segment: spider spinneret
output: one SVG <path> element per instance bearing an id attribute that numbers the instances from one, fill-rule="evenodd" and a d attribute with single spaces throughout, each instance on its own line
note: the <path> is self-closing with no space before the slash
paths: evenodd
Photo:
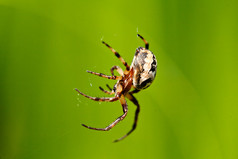
<path id="1" fill-rule="evenodd" d="M 128 106 L 125 98 L 127 98 L 134 103 L 137 107 L 135 114 L 134 123 L 131 130 L 127 134 L 120 138 L 114 141 L 115 142 L 122 140 L 134 131 L 137 125 L 138 117 L 140 110 L 140 106 L 137 100 L 133 94 L 139 92 L 139 91 L 149 87 L 153 81 L 156 75 L 157 65 L 157 61 L 155 55 L 149 50 L 149 44 L 141 35 L 137 34 L 145 43 L 145 48 L 141 47 L 137 48 L 131 66 L 128 65 L 126 61 L 122 58 L 118 52 L 117 52 L 111 47 L 103 41 L 101 42 L 104 44 L 110 49 L 123 64 L 126 68 L 125 72 L 118 66 L 112 66 L 111 71 L 112 76 L 105 75 L 105 74 L 88 71 L 87 72 L 95 75 L 109 79 L 117 80 L 117 82 L 112 90 L 108 84 L 107 86 L 110 91 L 105 90 L 101 87 L 99 87 L 101 91 L 107 94 L 116 96 L 112 97 L 101 97 L 103 98 L 89 96 L 81 92 L 77 89 L 75 89 L 78 93 L 92 100 L 97 101 L 102 101 L 113 102 L 119 100 L 122 106 L 123 110 L 123 114 L 108 126 L 105 128 L 96 128 L 88 126 L 82 124 L 84 127 L 95 130 L 103 131 L 107 131 L 114 127 L 115 125 L 126 117 L 128 110 Z M 114 76 L 114 69 L 121 75 L 119 76 Z M 133 87 L 135 90 L 130 91 Z"/>

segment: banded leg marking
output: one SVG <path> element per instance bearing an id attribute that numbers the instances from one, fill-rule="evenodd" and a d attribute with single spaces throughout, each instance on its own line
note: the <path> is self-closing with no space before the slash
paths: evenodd
<path id="1" fill-rule="evenodd" d="M 103 131 L 107 131 L 113 128 L 115 125 L 126 117 L 128 111 L 128 107 L 124 96 L 122 95 L 120 99 L 119 99 L 123 108 L 123 110 L 124 114 L 119 117 L 113 122 L 108 126 L 105 128 L 96 128 L 88 126 L 84 124 L 81 125 L 89 129 Z"/>
<path id="2" fill-rule="evenodd" d="M 148 49 L 149 49 L 149 43 L 139 34 L 136 35 L 138 36 L 143 40 L 145 44 L 145 48 Z"/>
<path id="3" fill-rule="evenodd" d="M 101 87 L 99 87 L 100 90 L 107 94 L 112 95 L 115 93 L 113 92 L 112 92 L 105 90 Z"/>
<path id="4" fill-rule="evenodd" d="M 103 41 L 101 42 L 106 45 L 116 56 L 118 59 L 119 57 L 119 59 L 123 64 L 126 68 L 127 71 L 131 70 L 130 69 L 130 67 L 125 60 L 121 57 L 119 53 L 114 50 L 113 48 Z"/>
<path id="5" fill-rule="evenodd" d="M 138 102 L 137 99 L 131 94 L 129 93 L 125 96 L 130 100 L 137 106 L 137 108 L 135 114 L 134 123 L 131 130 L 125 135 L 122 137 L 114 141 L 115 142 L 117 142 L 125 138 L 129 135 L 135 130 L 137 126 L 138 116 L 140 111 L 140 107 Z"/>
<path id="6" fill-rule="evenodd" d="M 114 70 L 116 70 L 122 77 L 123 75 L 123 70 L 118 66 L 113 66 L 111 69 L 111 73 L 113 77 L 114 75 Z"/>
<path id="7" fill-rule="evenodd" d="M 110 76 L 100 73 L 98 73 L 87 70 L 87 72 L 93 74 L 104 78 L 116 80 L 120 80 L 122 78 L 119 76 Z"/>
<path id="8" fill-rule="evenodd" d="M 112 89 L 107 83 L 106 85 L 111 92 L 112 90 Z"/>
<path id="9" fill-rule="evenodd" d="M 100 97 L 102 98 L 96 97 L 92 97 L 85 94 L 81 92 L 77 89 L 75 89 L 77 92 L 85 97 L 95 101 L 100 101 L 113 102 L 118 100 L 120 98 L 118 97 Z"/>

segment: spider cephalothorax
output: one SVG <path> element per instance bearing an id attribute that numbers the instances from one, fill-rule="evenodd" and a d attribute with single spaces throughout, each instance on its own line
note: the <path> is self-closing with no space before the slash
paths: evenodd
<path id="1" fill-rule="evenodd" d="M 126 63 L 124 59 L 120 56 L 118 52 L 117 52 L 106 43 L 102 42 L 104 44 L 116 55 L 126 68 L 125 72 L 118 66 L 112 66 L 111 71 L 112 76 L 105 75 L 105 74 L 88 71 L 86 72 L 93 74 L 106 78 L 110 79 L 117 80 L 117 82 L 112 90 L 107 84 L 110 91 L 106 91 L 101 87 L 99 87 L 102 91 L 110 95 L 116 95 L 113 97 L 104 97 L 100 98 L 96 97 L 92 97 L 85 94 L 76 89 L 77 92 L 86 97 L 95 101 L 102 101 L 113 102 L 119 100 L 122 106 L 124 113 L 108 126 L 105 128 L 96 128 L 87 126 L 83 124 L 83 126 L 90 129 L 103 131 L 107 131 L 114 127 L 115 125 L 126 117 L 128 110 L 128 106 L 126 102 L 125 97 L 132 101 L 137 107 L 135 115 L 134 123 L 132 129 L 125 135 L 119 139 L 115 140 L 115 142 L 119 141 L 127 137 L 130 133 L 134 131 L 137 125 L 138 116 L 140 109 L 139 103 L 133 94 L 138 92 L 141 90 L 149 87 L 153 81 L 156 75 L 157 65 L 157 61 L 155 56 L 149 49 L 148 51 L 149 45 L 148 43 L 141 35 L 137 34 L 145 43 L 145 48 L 141 47 L 137 48 L 132 62 L 131 67 Z M 114 76 L 114 69 L 121 75 L 119 76 Z M 133 87 L 134 91 L 130 91 Z"/>

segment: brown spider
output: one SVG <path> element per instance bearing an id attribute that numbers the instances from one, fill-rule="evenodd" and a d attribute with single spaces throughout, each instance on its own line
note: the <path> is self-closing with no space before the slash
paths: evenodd
<path id="1" fill-rule="evenodd" d="M 105 128 L 96 128 L 88 126 L 81 124 L 83 126 L 90 129 L 103 131 L 107 131 L 114 127 L 115 125 L 126 117 L 128 110 L 128 106 L 126 102 L 125 97 L 132 101 L 137 107 L 135 114 L 134 123 L 131 130 L 127 134 L 120 138 L 114 141 L 115 142 L 122 140 L 134 131 L 137 125 L 138 117 L 139 111 L 140 113 L 140 108 L 139 104 L 137 100 L 133 95 L 133 93 L 137 93 L 141 90 L 149 87 L 153 81 L 156 75 L 157 65 L 157 61 L 155 56 L 152 52 L 148 50 L 149 46 L 148 42 L 144 39 L 141 35 L 137 34 L 145 43 L 145 48 L 141 47 L 137 48 L 132 62 L 131 67 L 125 61 L 113 48 L 103 41 L 101 42 L 104 44 L 110 49 L 123 64 L 126 68 L 125 72 L 118 66 L 112 66 L 111 71 L 112 76 L 105 75 L 105 74 L 88 71 L 87 72 L 98 76 L 110 79 L 117 80 L 117 82 L 112 90 L 107 84 L 110 91 L 105 91 L 102 87 L 98 87 L 105 93 L 111 95 L 115 94 L 115 97 L 104 97 L 100 98 L 96 97 L 92 97 L 85 94 L 76 89 L 75 90 L 82 95 L 92 100 L 97 101 L 102 101 L 113 102 L 119 100 L 122 106 L 124 113 L 108 126 Z M 121 75 L 119 76 L 114 76 L 114 69 Z M 132 87 L 135 90 L 130 91 Z"/>

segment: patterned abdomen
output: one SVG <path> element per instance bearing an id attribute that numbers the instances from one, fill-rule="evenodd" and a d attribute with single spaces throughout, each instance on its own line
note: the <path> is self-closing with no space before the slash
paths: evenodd
<path id="1" fill-rule="evenodd" d="M 155 55 L 150 51 L 142 47 L 139 47 L 136 51 L 131 67 L 133 67 L 134 74 L 133 75 L 133 86 L 137 89 L 139 90 L 144 89 L 149 87 L 153 81 L 156 75 L 157 65 L 157 61 Z"/>

